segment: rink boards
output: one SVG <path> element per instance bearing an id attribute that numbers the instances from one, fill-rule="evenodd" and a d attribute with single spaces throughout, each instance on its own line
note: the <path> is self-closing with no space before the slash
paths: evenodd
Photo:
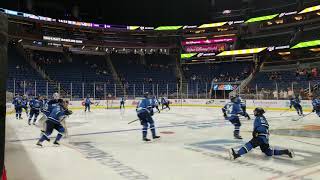
<path id="1" fill-rule="evenodd" d="M 192 106 L 199 107 L 222 107 L 231 100 L 225 99 L 169 99 L 170 105 L 173 106 L 183 106 L 188 107 Z M 256 107 L 262 107 L 268 110 L 284 110 L 288 109 L 290 104 L 288 100 L 246 100 L 246 104 L 248 109 L 252 109 Z M 91 105 L 91 109 L 115 109 L 119 108 L 120 104 L 120 100 L 91 100 L 95 103 Z M 70 101 L 70 109 L 83 109 L 83 101 Z M 302 106 L 305 111 L 309 111 L 312 110 L 312 104 L 311 100 L 302 100 L 301 103 Z M 126 107 L 135 107 L 140 100 L 128 100 L 124 103 Z M 7 113 L 12 113 L 14 110 L 14 106 L 10 103 L 6 103 Z"/>

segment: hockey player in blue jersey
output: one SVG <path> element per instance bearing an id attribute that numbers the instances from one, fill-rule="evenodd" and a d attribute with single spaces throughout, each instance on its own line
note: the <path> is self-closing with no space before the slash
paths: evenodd
<path id="1" fill-rule="evenodd" d="M 255 120 L 252 134 L 253 138 L 236 152 L 233 148 L 229 151 L 230 157 L 233 160 L 238 158 L 247 153 L 254 148 L 258 146 L 260 146 L 261 151 L 267 155 L 267 156 L 280 155 L 288 155 L 292 159 L 294 155 L 293 151 L 286 149 L 282 150 L 276 149 L 271 149 L 269 145 L 269 125 L 266 119 L 263 114 L 265 113 L 264 109 L 262 108 L 256 108 L 254 111 Z"/>
<path id="2" fill-rule="evenodd" d="M 222 109 L 223 114 L 225 119 L 230 121 L 234 126 L 234 138 L 237 139 L 242 139 L 242 137 L 240 135 L 240 129 L 241 123 L 239 117 L 239 115 L 245 116 L 244 112 L 242 111 L 239 98 L 233 96 L 230 98 L 231 102 L 227 103 Z"/>
<path id="3" fill-rule="evenodd" d="M 154 124 L 154 121 L 152 117 L 154 113 L 153 112 L 154 105 L 152 100 L 153 99 L 149 98 L 149 93 L 147 92 L 145 93 L 144 94 L 144 99 L 143 99 L 138 103 L 136 111 L 137 111 L 137 115 L 140 121 L 142 126 L 143 126 L 142 131 L 142 137 L 143 141 L 149 141 L 151 140 L 147 138 L 148 124 L 151 131 L 153 139 L 161 138 L 159 137 L 161 136 L 157 136 Z"/>
<path id="4" fill-rule="evenodd" d="M 167 100 L 163 97 L 161 98 L 162 110 L 168 108 L 170 110 L 169 104 L 170 104 L 168 100 Z M 165 108 L 163 107 L 166 106 Z"/>
<path id="5" fill-rule="evenodd" d="M 313 98 L 312 103 L 313 108 L 312 112 L 315 112 L 320 118 L 320 99 L 318 98 Z"/>
<path id="6" fill-rule="evenodd" d="M 68 110 L 68 103 L 66 102 L 61 99 L 58 100 L 58 105 L 53 108 L 50 114 L 47 119 L 46 124 L 46 129 L 44 133 L 41 136 L 39 140 L 36 145 L 41 146 L 42 148 L 42 143 L 45 141 L 50 141 L 49 137 L 52 133 L 55 128 L 58 132 L 58 135 L 57 135 L 55 140 L 53 144 L 58 145 L 60 145 L 59 142 L 63 136 L 65 132 L 65 127 L 61 124 L 65 119 L 68 115 L 72 114 L 72 112 Z"/>
<path id="7" fill-rule="evenodd" d="M 33 125 L 35 125 L 35 123 L 37 120 L 37 118 L 39 114 L 43 104 L 42 100 L 43 99 L 39 96 L 31 100 L 29 104 L 30 108 L 30 113 L 29 117 L 28 124 L 31 125 L 31 121 L 34 116 L 33 122 Z"/>
<path id="8" fill-rule="evenodd" d="M 292 106 L 295 108 L 299 116 L 303 116 L 303 112 L 302 107 L 300 104 L 301 100 L 300 102 L 299 96 L 296 96 L 294 99 L 293 96 L 290 100 L 290 108 L 291 110 Z"/>
<path id="9" fill-rule="evenodd" d="M 47 117 L 49 116 L 53 108 L 56 108 L 54 107 L 58 106 L 58 101 L 60 98 L 59 94 L 58 93 L 54 93 L 53 95 L 53 99 L 52 99 L 48 101 L 46 101 L 48 102 L 44 104 L 42 110 L 43 110 L 43 114 Z"/>
<path id="10" fill-rule="evenodd" d="M 22 119 L 21 115 L 22 113 L 22 100 L 21 96 L 17 94 L 15 98 L 13 100 L 12 104 L 14 105 L 16 114 L 16 119 Z"/>
<path id="11" fill-rule="evenodd" d="M 240 97 L 238 97 L 240 102 L 240 106 L 243 112 L 245 117 L 249 120 L 251 119 L 249 115 L 246 110 L 246 101 L 239 96 Z"/>
<path id="12" fill-rule="evenodd" d="M 41 109 L 41 111 L 43 114 L 44 115 L 40 118 L 39 123 L 40 127 L 42 127 L 41 131 L 44 132 L 46 128 L 46 123 L 45 123 L 53 108 L 54 109 L 57 105 L 58 107 L 58 101 L 60 97 L 61 96 L 57 93 L 54 93 L 53 95 L 53 99 L 50 100 L 43 103 L 43 105 Z"/>
<path id="13" fill-rule="evenodd" d="M 120 99 L 120 109 L 123 109 L 121 108 L 125 109 L 125 99 L 126 98 L 122 97 Z"/>
<path id="14" fill-rule="evenodd" d="M 85 112 L 88 110 L 90 112 L 91 112 L 90 108 L 91 104 L 93 104 L 90 99 L 90 96 L 86 96 L 88 97 L 84 100 Z"/>
<path id="15" fill-rule="evenodd" d="M 28 100 L 27 95 L 23 95 L 22 100 L 22 108 L 26 110 L 25 111 L 28 118 L 29 115 L 27 114 L 29 114 L 28 109 Z"/>

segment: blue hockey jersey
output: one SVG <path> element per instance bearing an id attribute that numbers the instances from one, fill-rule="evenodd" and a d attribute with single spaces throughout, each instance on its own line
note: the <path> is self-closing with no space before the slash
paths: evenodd
<path id="1" fill-rule="evenodd" d="M 300 104 L 301 102 L 299 98 L 294 98 L 290 99 L 290 107 L 293 106 L 301 105 Z"/>
<path id="2" fill-rule="evenodd" d="M 22 107 L 27 107 L 28 103 L 28 99 L 22 99 Z"/>
<path id="3" fill-rule="evenodd" d="M 269 125 L 265 117 L 263 116 L 257 116 L 255 119 L 254 124 L 253 131 L 257 133 L 258 133 L 258 137 L 264 138 L 262 139 L 266 142 L 264 143 L 268 143 L 269 135 Z"/>
<path id="4" fill-rule="evenodd" d="M 91 102 L 90 98 L 86 98 L 85 101 L 85 105 L 90 105 L 91 103 Z"/>
<path id="5" fill-rule="evenodd" d="M 153 100 L 148 98 L 144 98 L 146 99 L 142 99 L 138 104 L 137 107 L 137 111 L 138 115 L 140 113 L 148 112 L 149 114 L 153 114 L 153 106 L 154 108 Z"/>
<path id="6" fill-rule="evenodd" d="M 40 110 L 42 107 L 42 101 L 38 99 L 32 99 L 29 104 L 30 108 L 33 110 Z"/>
<path id="7" fill-rule="evenodd" d="M 320 99 L 313 99 L 312 102 L 313 109 L 318 110 L 320 109 Z"/>
<path id="8" fill-rule="evenodd" d="M 65 110 L 64 108 L 59 105 L 58 105 L 54 107 L 51 112 L 49 116 L 48 115 L 48 120 L 49 120 L 55 123 L 59 123 L 66 117 Z"/>
<path id="9" fill-rule="evenodd" d="M 55 107 L 59 106 L 58 101 L 59 100 L 54 99 L 49 101 L 44 105 L 43 112 L 47 117 L 51 114 L 51 112 Z"/>
<path id="10" fill-rule="evenodd" d="M 238 103 L 230 102 L 226 104 L 222 109 L 223 112 L 226 113 L 226 114 L 228 118 L 231 117 L 240 115 L 244 115 L 244 113 L 242 109 L 240 104 Z"/>
<path id="11" fill-rule="evenodd" d="M 23 107 L 22 104 L 22 98 L 21 97 L 18 97 L 14 98 L 14 99 L 12 103 L 15 107 L 15 108 L 19 108 Z"/>

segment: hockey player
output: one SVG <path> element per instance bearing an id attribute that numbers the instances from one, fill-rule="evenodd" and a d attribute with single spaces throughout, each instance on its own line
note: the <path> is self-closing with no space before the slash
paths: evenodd
<path id="1" fill-rule="evenodd" d="M 241 108 L 243 112 L 245 117 L 249 120 L 251 119 L 249 115 L 246 110 L 246 101 L 239 96 L 238 98 L 239 98 Z"/>
<path id="2" fill-rule="evenodd" d="M 44 102 L 42 109 L 43 116 L 41 117 L 39 121 L 40 127 L 42 127 L 41 131 L 44 132 L 46 128 L 46 123 L 45 123 L 51 112 L 57 105 L 58 107 L 58 101 L 60 97 L 61 96 L 57 93 L 54 93 L 53 95 L 53 99 L 46 102 Z"/>
<path id="3" fill-rule="evenodd" d="M 153 103 L 155 108 L 157 109 L 158 113 L 160 113 L 159 105 L 159 101 L 157 97 L 155 95 L 153 98 Z"/>
<path id="4" fill-rule="evenodd" d="M 296 98 L 291 97 L 290 102 L 290 108 L 291 110 L 292 106 L 296 109 L 297 113 L 299 116 L 303 116 L 303 112 L 302 107 L 300 104 L 301 100 L 300 102 L 299 96 L 294 97 Z"/>
<path id="5" fill-rule="evenodd" d="M 230 155 L 230 158 L 234 160 L 235 159 L 247 153 L 254 148 L 258 146 L 260 146 L 261 151 L 265 153 L 267 156 L 280 155 L 287 155 L 291 158 L 293 158 L 294 154 L 291 150 L 286 149 L 282 150 L 276 149 L 271 149 L 269 145 L 269 125 L 266 119 L 263 114 L 265 113 L 264 109 L 262 108 L 256 108 L 254 111 L 255 120 L 254 122 L 254 126 L 252 134 L 253 138 L 236 152 L 233 148 L 229 151 Z"/>
<path id="6" fill-rule="evenodd" d="M 170 104 L 168 100 L 167 100 L 163 97 L 161 98 L 162 110 L 168 108 L 170 110 L 169 104 Z M 165 108 L 163 107 L 166 106 Z"/>
<path id="7" fill-rule="evenodd" d="M 90 97 L 91 96 L 87 96 L 87 97 L 84 101 L 85 109 L 85 113 L 88 109 L 89 112 L 91 112 L 90 109 L 91 104 L 93 104 L 93 102 L 91 102 Z"/>
<path id="8" fill-rule="evenodd" d="M 20 95 L 17 94 L 12 103 L 14 105 L 16 114 L 16 119 L 24 119 L 21 117 L 22 109 L 22 97 L 21 99 Z"/>
<path id="9" fill-rule="evenodd" d="M 236 96 L 231 96 L 230 100 L 232 101 L 228 103 L 222 108 L 222 110 L 225 119 L 230 121 L 234 126 L 234 138 L 237 139 L 242 139 L 242 137 L 240 135 L 240 129 L 241 123 L 239 119 L 239 114 L 243 116 L 245 116 L 244 112 L 242 110 L 240 105 L 240 101 L 239 98 L 235 97 Z"/>
<path id="10" fill-rule="evenodd" d="M 22 108 L 25 109 L 27 117 L 29 116 L 28 107 L 28 100 L 27 95 L 23 95 L 22 100 Z"/>
<path id="11" fill-rule="evenodd" d="M 28 124 L 31 125 L 31 121 L 34 115 L 33 125 L 35 125 L 35 123 L 42 107 L 42 98 L 39 96 L 31 100 L 29 104 L 30 108 L 30 113 L 29 117 Z"/>
<path id="12" fill-rule="evenodd" d="M 147 92 L 145 93 L 144 94 L 144 99 L 143 99 L 138 103 L 136 111 L 137 111 L 137 115 L 140 121 L 142 126 L 143 126 L 142 131 L 142 137 L 143 141 L 149 141 L 151 140 L 147 138 L 148 124 L 150 125 L 149 127 L 151 131 L 153 139 L 161 138 L 159 137 L 161 136 L 157 136 L 154 124 L 154 121 L 152 117 L 154 113 L 153 114 L 153 110 L 154 104 L 152 103 L 152 99 L 149 98 L 149 93 Z"/>
<path id="13" fill-rule="evenodd" d="M 313 108 L 312 112 L 315 112 L 320 118 L 320 99 L 318 98 L 313 98 L 312 103 Z"/>
<path id="14" fill-rule="evenodd" d="M 59 142 L 63 136 L 65 132 L 65 128 L 62 126 L 61 122 L 65 120 L 65 118 L 69 115 L 73 113 L 67 109 L 68 103 L 64 101 L 61 99 L 58 100 L 58 105 L 53 108 L 46 122 L 46 129 L 44 133 L 41 136 L 39 140 L 36 145 L 43 147 L 42 146 L 43 141 L 50 141 L 49 137 L 52 133 L 55 128 L 58 132 L 58 134 L 53 144 L 58 145 L 60 145 Z"/>
<path id="15" fill-rule="evenodd" d="M 51 112 L 54 107 L 58 106 L 58 100 L 60 99 L 60 95 L 58 93 L 54 93 L 53 95 L 53 99 L 52 99 L 48 101 L 44 104 L 43 105 L 43 109 L 42 107 L 44 115 L 47 117 L 49 116 Z"/>
<path id="16" fill-rule="evenodd" d="M 125 105 L 124 107 L 125 103 L 125 99 L 126 98 L 122 97 L 120 99 L 120 109 L 123 109 L 121 108 L 125 109 Z"/>

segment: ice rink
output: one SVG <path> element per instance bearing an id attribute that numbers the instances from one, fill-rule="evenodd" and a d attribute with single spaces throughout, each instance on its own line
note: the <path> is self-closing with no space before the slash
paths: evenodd
<path id="1" fill-rule="evenodd" d="M 81 110 L 76 110 L 67 120 L 69 137 L 62 140 L 62 145 L 58 147 L 53 146 L 52 142 L 44 142 L 44 147 L 40 148 L 35 145 L 40 133 L 39 128 L 27 125 L 26 115 L 23 113 L 23 120 L 16 120 L 12 114 L 7 117 L 6 165 L 9 180 L 138 180 L 142 179 L 163 180 L 181 180 L 250 179 L 320 179 L 320 119 L 314 113 L 296 121 L 299 117 L 293 112 L 288 112 L 280 116 L 281 111 L 267 111 L 266 116 L 269 122 L 271 131 L 270 144 L 273 147 L 289 148 L 295 151 L 296 156 L 292 159 L 285 156 L 279 157 L 267 157 L 257 148 L 250 153 L 234 161 L 229 160 L 228 150 L 232 147 L 238 148 L 251 139 L 253 121 L 242 118 L 241 134 L 244 140 L 234 140 L 233 135 L 233 125 L 222 118 L 221 108 L 187 107 L 174 107 L 169 111 L 165 110 L 154 115 L 157 132 L 161 139 L 149 142 L 142 142 L 141 127 L 139 121 L 128 125 L 128 122 L 137 119 L 134 108 L 129 108 L 122 112 L 118 109 L 94 109 L 89 113 L 85 113 Z M 247 112 L 252 115 L 252 108 Z M 147 135 L 151 138 L 150 130 Z"/>

